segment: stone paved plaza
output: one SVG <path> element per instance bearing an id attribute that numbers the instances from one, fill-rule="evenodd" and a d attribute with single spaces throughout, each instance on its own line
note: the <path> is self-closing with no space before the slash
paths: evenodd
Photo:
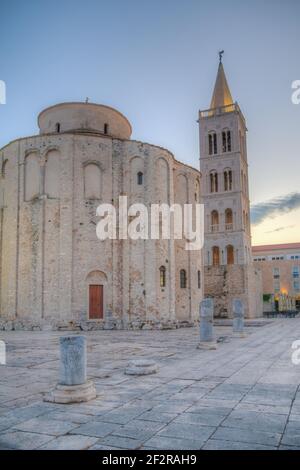
<path id="1" fill-rule="evenodd" d="M 54 388 L 57 382 L 59 362 L 59 337 L 67 332 L 0 332 L 0 339 L 7 343 L 7 366 L 1 366 L 0 401 L 0 449 L 224 449 L 300 449 L 300 366 L 292 365 L 292 341 L 300 339 L 300 318 L 256 322 L 246 328 L 247 338 L 233 337 L 231 326 L 217 326 L 216 331 L 219 341 L 217 350 L 198 350 L 198 328 L 163 331 L 96 331 L 86 333 L 88 348 L 88 376 L 94 380 L 98 394 L 96 399 L 84 404 L 64 405 L 43 402 L 43 394 Z M 140 377 L 128 376 L 123 373 L 129 359 L 146 358 L 154 359 L 161 367 L 156 375 Z"/>

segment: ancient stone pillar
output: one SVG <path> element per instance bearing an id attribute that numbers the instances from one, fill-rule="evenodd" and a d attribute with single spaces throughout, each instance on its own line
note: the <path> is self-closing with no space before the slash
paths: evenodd
<path id="1" fill-rule="evenodd" d="M 86 366 L 87 362 L 86 353 L 86 337 L 73 335 L 71 336 L 65 336 L 60 338 L 60 356 L 59 379 L 59 383 L 54 390 L 43 400 L 58 403 L 78 403 L 88 401 L 96 397 L 96 392 L 95 387 L 92 381 L 87 381 L 86 372 Z"/>
<path id="2" fill-rule="evenodd" d="M 241 299 L 234 299 L 233 302 L 233 332 L 235 336 L 244 337 L 244 305 Z"/>
<path id="3" fill-rule="evenodd" d="M 216 341 L 214 336 L 213 325 L 214 306 L 212 298 L 206 298 L 201 302 L 200 307 L 200 342 L 198 345 L 198 349 L 216 349 Z"/>
<path id="4" fill-rule="evenodd" d="M 83 336 L 65 336 L 60 338 L 60 362 L 59 383 L 62 385 L 80 385 L 86 382 L 86 338 Z"/>

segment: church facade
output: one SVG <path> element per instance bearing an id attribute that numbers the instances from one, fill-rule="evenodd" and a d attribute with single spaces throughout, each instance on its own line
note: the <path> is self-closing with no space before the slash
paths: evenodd
<path id="1" fill-rule="evenodd" d="M 1 224 L 0 253 L 1 305 L 0 328 L 79 328 L 83 329 L 112 328 L 165 328 L 183 324 L 192 324 L 198 316 L 199 303 L 203 296 L 202 251 L 185 251 L 185 240 L 149 240 L 113 239 L 99 240 L 96 234 L 97 208 L 102 202 L 118 205 L 119 196 L 127 196 L 128 204 L 141 203 L 148 207 L 153 203 L 180 204 L 200 202 L 200 171 L 177 161 L 169 151 L 157 146 L 131 140 L 131 125 L 121 113 L 109 107 L 90 103 L 62 103 L 44 110 L 38 117 L 39 135 L 19 139 L 1 149 Z"/>

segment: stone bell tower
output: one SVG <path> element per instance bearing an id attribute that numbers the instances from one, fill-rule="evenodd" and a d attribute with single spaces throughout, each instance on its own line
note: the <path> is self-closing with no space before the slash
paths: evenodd
<path id="1" fill-rule="evenodd" d="M 250 211 L 248 182 L 248 171 L 246 137 L 247 129 L 245 119 L 237 103 L 233 101 L 224 71 L 221 51 L 216 81 L 209 109 L 199 112 L 200 143 L 200 164 L 202 175 L 202 201 L 204 205 L 205 217 L 205 235 L 204 254 L 205 276 L 205 295 L 215 299 L 215 315 L 221 317 L 230 317 L 232 313 L 232 299 L 239 296 L 245 302 L 245 314 L 249 317 L 259 316 L 261 312 L 261 296 L 260 287 L 261 283 L 260 274 L 254 268 L 252 263 L 251 246 Z"/>

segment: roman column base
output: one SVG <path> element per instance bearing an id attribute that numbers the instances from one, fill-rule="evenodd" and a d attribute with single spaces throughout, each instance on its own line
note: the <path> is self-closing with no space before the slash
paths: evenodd
<path id="1" fill-rule="evenodd" d="M 139 360 L 133 360 L 129 362 L 125 370 L 125 374 L 128 375 L 135 375 L 139 376 L 144 375 L 148 375 L 153 374 L 158 372 L 158 366 L 153 360 L 141 359 Z"/>
<path id="2" fill-rule="evenodd" d="M 64 385 L 58 384 L 54 390 L 44 397 L 44 401 L 49 402 L 55 403 L 66 404 L 86 402 L 96 398 L 96 390 L 93 381 L 87 381 L 86 383 L 78 385 Z"/>

